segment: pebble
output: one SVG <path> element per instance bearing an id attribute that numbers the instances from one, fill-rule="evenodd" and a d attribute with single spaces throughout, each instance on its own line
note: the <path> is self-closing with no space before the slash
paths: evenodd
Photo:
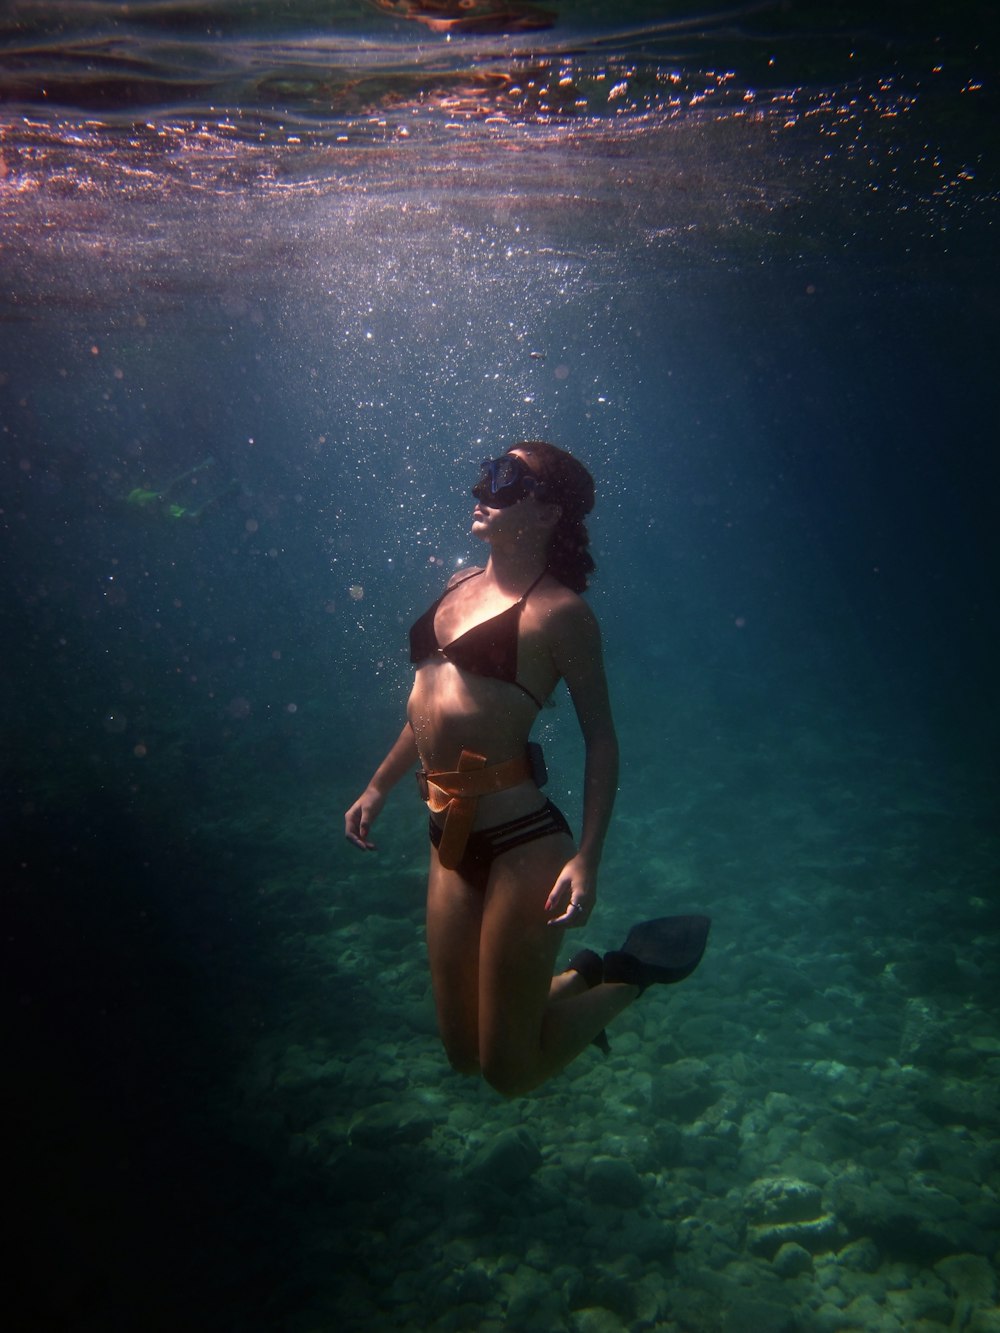
<path id="1" fill-rule="evenodd" d="M 522 1127 L 504 1130 L 481 1147 L 473 1156 L 467 1168 L 467 1174 L 481 1182 L 506 1191 L 513 1190 L 531 1177 L 541 1164 L 542 1156 L 537 1144 L 528 1131 Z"/>
<path id="2" fill-rule="evenodd" d="M 623 1208 L 636 1207 L 641 1201 L 646 1187 L 629 1160 L 607 1157 L 596 1157 L 588 1163 L 585 1172 L 585 1183 L 589 1198 L 596 1204 L 610 1204 Z"/>
<path id="3" fill-rule="evenodd" d="M 813 1258 L 809 1251 L 797 1243 L 787 1242 L 782 1244 L 772 1260 L 772 1265 L 775 1271 L 783 1278 L 795 1277 L 811 1270 L 813 1266 Z"/>

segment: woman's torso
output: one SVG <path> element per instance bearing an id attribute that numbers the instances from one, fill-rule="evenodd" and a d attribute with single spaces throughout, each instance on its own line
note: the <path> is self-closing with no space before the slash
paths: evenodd
<path id="1" fill-rule="evenodd" d="M 407 711 L 423 767 L 429 771 L 453 771 L 463 748 L 484 755 L 489 765 L 500 763 L 524 753 L 540 700 L 547 698 L 559 679 L 551 627 L 556 606 L 575 596 L 555 579 L 545 576 L 531 588 L 516 614 L 517 594 L 500 592 L 477 573 L 448 589 L 433 611 L 433 642 L 428 634 L 420 636 L 438 647 L 418 663 Z M 448 659 L 447 649 L 479 626 L 485 633 L 516 634 L 516 680 L 476 673 Z M 534 808 L 541 801 L 537 787 L 530 781 L 480 800 L 476 826 L 487 826 Z"/>

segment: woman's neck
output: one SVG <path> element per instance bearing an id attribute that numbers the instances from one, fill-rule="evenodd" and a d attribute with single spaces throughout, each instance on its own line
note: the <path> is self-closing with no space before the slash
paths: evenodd
<path id="1" fill-rule="evenodd" d="M 486 568 L 486 577 L 499 588 L 507 592 L 520 594 L 541 576 L 547 566 L 547 553 L 544 546 L 521 540 L 516 545 L 491 548 Z"/>

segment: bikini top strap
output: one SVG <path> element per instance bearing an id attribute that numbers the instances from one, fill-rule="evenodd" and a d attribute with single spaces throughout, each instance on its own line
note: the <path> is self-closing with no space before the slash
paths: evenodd
<path id="1" fill-rule="evenodd" d="M 546 575 L 548 571 L 545 567 L 536 579 L 529 587 L 522 596 L 517 605 L 522 607 L 531 593 L 538 585 Z"/>
<path id="2" fill-rule="evenodd" d="M 485 568 L 475 568 L 471 570 L 464 572 L 463 576 L 452 582 L 444 589 L 438 602 L 442 600 L 453 591 L 472 578 L 485 573 Z"/>
<path id="3" fill-rule="evenodd" d="M 449 585 L 443 592 L 439 601 L 463 584 L 472 578 L 485 573 L 485 568 L 478 568 L 467 572 L 464 576 Z M 538 576 L 514 605 L 521 609 L 531 593 L 538 585 L 546 575 L 548 571 L 546 567 Z"/>

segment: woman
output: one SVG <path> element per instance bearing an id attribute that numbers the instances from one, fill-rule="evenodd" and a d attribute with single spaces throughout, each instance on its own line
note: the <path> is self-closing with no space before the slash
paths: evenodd
<path id="1" fill-rule="evenodd" d="M 594 567 L 584 520 L 594 504 L 594 480 L 578 460 L 550 444 L 531 440 L 484 464 L 476 486 L 472 533 L 490 547 L 485 568 L 457 572 L 438 601 L 410 629 L 411 659 L 417 667 L 405 727 L 359 799 L 345 813 L 345 835 L 357 848 L 374 850 L 369 834 L 390 789 L 419 761 L 418 783 L 430 809 L 431 860 L 427 906 L 427 940 L 439 1028 L 450 1062 L 459 1073 L 481 1073 L 499 1092 L 512 1096 L 531 1091 L 595 1041 L 606 1048 L 605 1026 L 654 981 L 677 981 L 694 969 L 705 947 L 707 918 L 670 918 L 634 928 L 623 950 L 603 958 L 585 949 L 557 976 L 552 975 L 565 928 L 585 925 L 595 905 L 598 866 L 617 788 L 618 754 L 596 619 L 580 596 Z M 562 677 L 567 683 L 586 744 L 583 827 L 578 849 L 560 812 L 541 795 L 527 740 L 536 714 Z"/>

